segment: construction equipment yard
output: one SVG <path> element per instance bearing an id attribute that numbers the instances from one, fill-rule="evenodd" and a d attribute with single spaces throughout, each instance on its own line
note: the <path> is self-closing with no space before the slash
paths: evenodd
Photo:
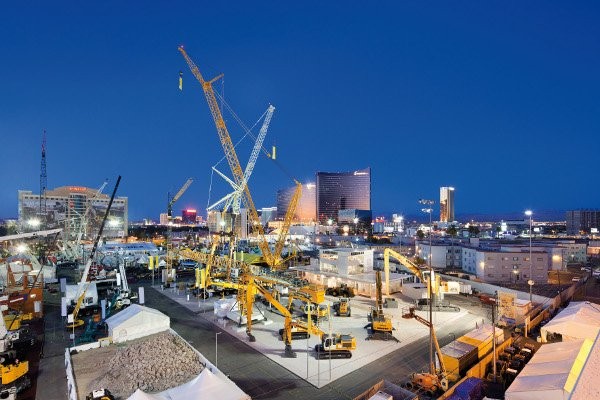
<path id="1" fill-rule="evenodd" d="M 210 321 L 217 328 L 227 333 L 246 344 L 315 387 L 320 388 L 344 376 L 360 369 L 396 351 L 408 347 L 420 339 L 428 337 L 429 329 L 418 323 L 402 319 L 402 310 L 415 302 L 400 295 L 395 296 L 399 308 L 386 308 L 384 313 L 392 317 L 393 335 L 397 340 L 367 340 L 368 332 L 365 327 L 368 323 L 367 316 L 374 304 L 374 299 L 356 297 L 352 299 L 352 315 L 348 317 L 337 317 L 332 315 L 329 319 L 320 322 L 319 328 L 326 333 L 330 331 L 345 334 L 350 334 L 356 338 L 357 346 L 350 359 L 317 360 L 314 348 L 321 341 L 314 335 L 307 339 L 293 340 L 292 346 L 297 358 L 284 358 L 284 345 L 278 332 L 283 325 L 284 319 L 275 309 L 261 303 L 255 304 L 267 319 L 261 322 L 253 324 L 252 332 L 257 341 L 252 342 L 248 340 L 245 326 L 239 326 L 237 322 L 224 318 L 218 317 L 213 313 L 215 298 L 196 300 L 183 291 L 179 291 L 174 288 L 163 289 L 156 287 L 157 292 L 196 313 L 199 319 Z M 434 312 L 434 322 L 437 329 L 443 332 L 449 330 L 455 338 L 463 333 L 455 329 L 459 320 L 461 329 L 466 330 L 472 329 L 485 318 L 486 310 L 481 308 L 474 300 L 470 300 L 461 296 L 461 305 L 474 303 L 473 307 L 462 308 L 460 312 Z M 327 295 L 326 301 L 330 306 L 336 298 Z M 400 364 L 412 360 L 403 360 L 401 354 L 397 362 Z M 446 334 L 446 342 L 450 336 Z"/>

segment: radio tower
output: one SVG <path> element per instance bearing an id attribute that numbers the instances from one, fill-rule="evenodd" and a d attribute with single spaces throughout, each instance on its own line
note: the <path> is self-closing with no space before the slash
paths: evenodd
<path id="1" fill-rule="evenodd" d="M 47 218 L 47 209 L 46 198 L 47 182 L 46 159 L 46 130 L 44 130 L 43 133 L 41 153 L 41 160 L 40 183 L 40 205 L 39 209 L 40 217 L 40 228 L 44 229 L 46 224 Z"/>

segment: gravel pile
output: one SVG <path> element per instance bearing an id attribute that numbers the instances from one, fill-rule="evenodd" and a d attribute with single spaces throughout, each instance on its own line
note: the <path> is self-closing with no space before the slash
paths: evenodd
<path id="1" fill-rule="evenodd" d="M 138 388 L 147 392 L 159 392 L 183 384 L 199 374 L 203 368 L 197 355 L 188 344 L 178 337 L 167 332 L 163 332 L 152 336 L 131 342 L 125 347 L 119 348 L 114 356 L 103 366 L 98 365 L 98 367 L 106 370 L 101 377 L 93 381 L 91 386 L 95 388 L 107 388 L 118 398 L 127 398 Z"/>

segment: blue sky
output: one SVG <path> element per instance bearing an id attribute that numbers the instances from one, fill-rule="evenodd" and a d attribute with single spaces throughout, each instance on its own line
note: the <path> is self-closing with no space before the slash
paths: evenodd
<path id="1" fill-rule="evenodd" d="M 201 210 L 228 191 L 224 183 L 215 176 L 211 181 L 211 169 L 223 155 L 204 96 L 176 48 L 182 43 L 207 78 L 225 72 L 224 86 L 216 85 L 245 124 L 252 126 L 271 103 L 277 108 L 264 144 L 277 144 L 279 165 L 261 156 L 250 184 L 257 207 L 274 206 L 276 189 L 292 185 L 291 175 L 302 181 L 313 180 L 315 171 L 342 171 L 372 167 L 372 203 L 375 213 L 416 213 L 418 198 L 439 198 L 439 186 L 456 186 L 456 213 L 486 213 L 600 207 L 600 186 L 596 181 L 600 118 L 600 5 L 596 2 L 374 2 L 295 2 L 108 2 L 13 2 L 4 5 L 0 14 L 0 103 L 1 170 L 0 217 L 17 216 L 17 189 L 39 191 L 40 146 L 43 129 L 47 130 L 48 186 L 78 185 L 96 187 L 109 177 L 108 193 L 119 174 L 123 177 L 118 194 L 128 196 L 130 219 L 155 218 L 166 208 L 167 191 L 175 192 L 191 175 L 196 180 L 174 209 L 193 206 Z M 225 114 L 234 143 L 243 137 L 242 131 L 231 115 Z M 246 137 L 237 149 L 244 166 L 252 144 Z M 177 90 L 178 73 L 184 71 L 184 91 Z M 228 173 L 226 162 L 216 167 Z"/>

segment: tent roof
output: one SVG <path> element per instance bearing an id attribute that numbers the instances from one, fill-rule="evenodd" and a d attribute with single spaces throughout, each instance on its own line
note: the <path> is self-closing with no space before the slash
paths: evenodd
<path id="1" fill-rule="evenodd" d="M 550 332 L 559 333 L 565 336 L 573 338 L 582 338 L 595 339 L 600 329 L 600 306 L 595 306 L 587 302 L 571 302 L 571 304 L 561 312 L 542 328 L 543 331 Z"/>
<path id="2" fill-rule="evenodd" d="M 169 318 L 168 316 L 155 309 L 139 305 L 140 304 L 132 304 L 132 305 L 112 316 L 107 319 L 106 322 L 108 326 L 117 326 L 126 321 L 136 316 L 143 314 L 149 315 L 155 318 Z"/>
<path id="3" fill-rule="evenodd" d="M 591 350 L 592 341 L 588 339 L 581 339 L 573 341 L 556 343 L 543 345 L 523 369 L 505 393 L 505 398 L 509 400 L 530 399 L 563 399 L 571 392 L 576 381 Z"/>
<path id="4" fill-rule="evenodd" d="M 164 391 L 159 393 L 150 395 L 138 389 L 126 400 L 182 400 L 205 399 L 220 399 L 245 400 L 251 398 L 247 395 L 232 382 L 221 378 L 211 372 L 205 367 L 200 374 L 190 381 L 184 384 Z"/>

